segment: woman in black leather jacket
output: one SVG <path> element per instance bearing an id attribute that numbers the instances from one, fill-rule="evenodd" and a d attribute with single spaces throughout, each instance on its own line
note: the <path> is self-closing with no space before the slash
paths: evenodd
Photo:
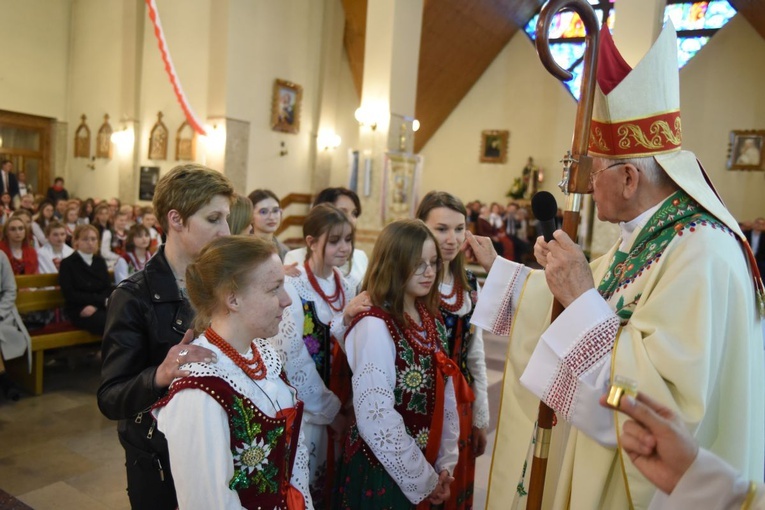
<path id="1" fill-rule="evenodd" d="M 152 405 L 164 395 L 173 379 L 187 375 L 179 366 L 184 362 L 215 361 L 214 354 L 205 348 L 190 345 L 193 312 L 186 296 L 184 278 L 186 267 L 204 245 L 215 237 L 230 234 L 226 219 L 234 192 L 231 183 L 223 174 L 200 165 L 190 164 L 176 167 L 160 179 L 156 187 L 153 205 L 162 227 L 167 234 L 167 241 L 141 272 L 135 273 L 122 282 L 111 295 L 102 350 L 102 381 L 98 393 L 98 406 L 107 418 L 119 420 L 118 435 L 126 453 L 128 492 L 132 508 L 166 510 L 178 508 L 169 464 L 167 442 L 157 429 L 149 411 Z"/>

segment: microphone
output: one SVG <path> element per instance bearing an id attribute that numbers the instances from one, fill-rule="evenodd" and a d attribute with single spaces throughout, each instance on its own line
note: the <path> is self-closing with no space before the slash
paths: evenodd
<path id="1" fill-rule="evenodd" d="M 553 240 L 553 233 L 556 228 L 555 220 L 557 213 L 557 203 L 554 196 L 550 193 L 546 191 L 539 191 L 532 198 L 531 205 L 534 216 L 539 220 L 539 225 L 543 236 L 546 242 Z"/>

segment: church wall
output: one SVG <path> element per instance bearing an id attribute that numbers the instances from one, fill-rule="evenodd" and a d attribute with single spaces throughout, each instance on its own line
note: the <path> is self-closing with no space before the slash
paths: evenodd
<path id="1" fill-rule="evenodd" d="M 743 17 L 737 16 L 715 35 L 711 42 L 696 55 L 680 72 L 681 94 L 681 110 L 683 126 L 683 146 L 696 154 L 711 178 L 729 209 L 739 221 L 751 220 L 758 216 L 765 216 L 765 172 L 730 171 L 726 169 L 729 135 L 731 130 L 765 129 L 765 97 L 762 92 L 765 81 L 765 41 Z"/>
<path id="2" fill-rule="evenodd" d="M 71 7 L 69 2 L 58 0 L 34 0 L 28 1 L 0 0 L 0 11 L 3 23 L 2 34 L 3 43 L 0 47 L 0 109 L 55 118 L 61 120 L 66 118 L 67 71 Z"/>
<path id="3" fill-rule="evenodd" d="M 66 120 L 68 124 L 67 139 L 66 169 L 56 169 L 55 174 L 65 176 L 66 187 L 80 197 L 104 197 L 117 195 L 118 171 L 117 152 L 113 150 L 112 159 L 96 159 L 74 158 L 73 140 L 75 132 L 81 121 L 81 115 L 87 115 L 86 121 L 91 133 L 91 157 L 95 157 L 96 137 L 104 120 L 103 115 L 108 113 L 111 127 L 115 130 L 120 128 L 120 117 L 124 114 L 121 110 L 120 95 L 123 78 L 121 63 L 122 59 L 123 11 L 123 2 L 104 2 L 97 0 L 78 0 L 72 3 L 72 15 L 68 75 L 68 95 Z"/>
<path id="4" fill-rule="evenodd" d="M 422 192 L 437 189 L 450 192 L 467 202 L 476 199 L 489 203 L 495 201 L 505 204 L 509 199 L 505 196 L 515 178 L 519 177 L 530 156 L 534 158 L 535 164 L 544 169 L 545 179 L 540 188 L 556 193 L 557 200 L 562 203 L 562 196 L 555 187 L 560 175 L 560 158 L 570 148 L 572 128 L 577 106 L 564 87 L 543 68 L 538 59 L 532 44 L 523 33 L 515 35 L 421 151 L 425 159 Z M 491 129 L 510 131 L 507 162 L 503 164 L 480 163 L 479 159 L 481 144 L 481 131 Z"/>

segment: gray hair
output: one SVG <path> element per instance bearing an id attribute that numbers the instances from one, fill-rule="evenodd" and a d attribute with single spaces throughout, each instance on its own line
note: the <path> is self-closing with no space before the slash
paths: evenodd
<path id="1" fill-rule="evenodd" d="M 662 167 L 658 163 L 653 156 L 648 157 L 630 158 L 618 160 L 619 163 L 626 164 L 630 164 L 639 170 L 642 175 L 648 182 L 654 186 L 662 188 L 666 187 L 679 190 L 679 186 L 673 181 Z M 618 161 L 604 158 L 593 158 L 602 160 L 608 165 Z"/>

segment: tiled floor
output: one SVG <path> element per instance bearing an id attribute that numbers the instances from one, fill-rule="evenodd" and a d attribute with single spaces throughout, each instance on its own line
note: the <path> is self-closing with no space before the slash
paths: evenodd
<path id="1" fill-rule="evenodd" d="M 116 424 L 103 417 L 97 409 L 95 394 L 98 383 L 98 367 L 93 363 L 82 362 L 74 368 L 63 366 L 47 368 L 45 374 L 45 393 L 38 397 L 24 396 L 19 402 L 13 403 L 0 400 L 0 488 L 37 510 L 116 510 L 129 508 L 125 487 L 124 456 L 116 435 Z M 492 415 L 487 454 L 478 459 L 477 466 L 474 508 L 481 509 L 484 505 L 506 345 L 505 339 L 486 334 L 485 340 L 489 381 L 490 408 Z"/>

